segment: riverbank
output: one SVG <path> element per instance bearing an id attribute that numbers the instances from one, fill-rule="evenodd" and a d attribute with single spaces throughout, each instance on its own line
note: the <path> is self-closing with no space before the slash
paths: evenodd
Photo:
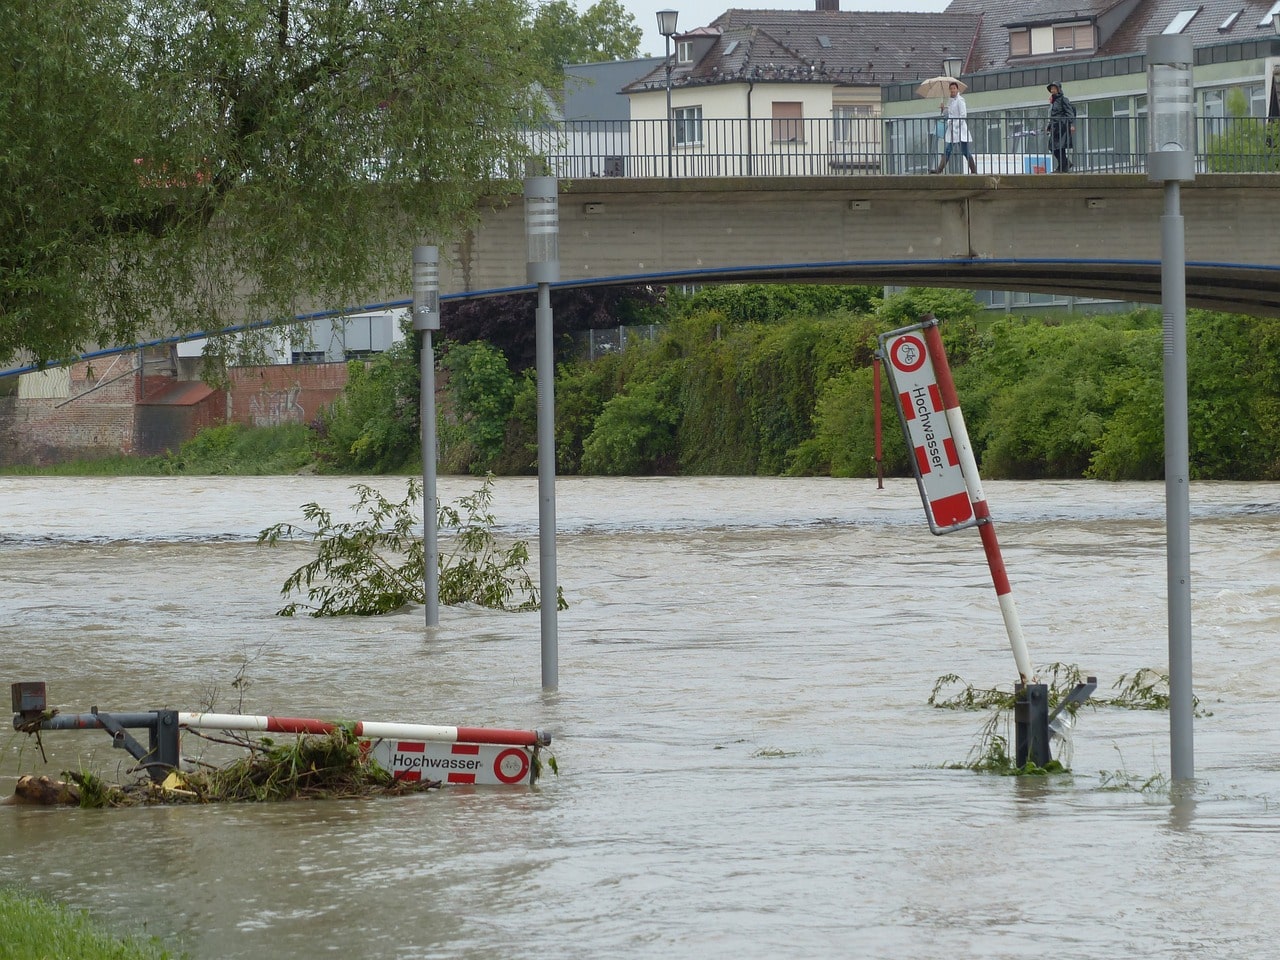
<path id="1" fill-rule="evenodd" d="M 0 960 L 46 960 L 51 957 L 81 960 L 176 960 L 186 955 L 169 951 L 157 940 L 118 936 L 84 912 L 77 912 L 24 891 L 8 888 L 0 890 Z"/>

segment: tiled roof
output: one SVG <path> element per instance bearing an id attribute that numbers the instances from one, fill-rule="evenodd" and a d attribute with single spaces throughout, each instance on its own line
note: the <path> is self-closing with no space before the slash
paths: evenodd
<path id="1" fill-rule="evenodd" d="M 1099 54 L 1106 55 L 1140 52 L 1145 53 L 1147 36 L 1161 34 L 1180 12 L 1202 8 L 1181 33 L 1191 37 L 1193 46 L 1198 47 L 1234 41 L 1265 40 L 1275 35 L 1269 17 L 1265 26 L 1259 25 L 1271 8 L 1274 0 L 1157 0 L 1145 0 L 1115 32 Z M 1218 28 L 1236 11 L 1238 15 L 1226 31 Z"/>
<path id="2" fill-rule="evenodd" d="M 1104 57 L 1145 53 L 1147 36 L 1161 34 L 1180 12 L 1199 8 L 1199 12 L 1182 32 L 1191 37 L 1195 48 L 1232 41 L 1264 39 L 1272 35 L 1272 26 L 1261 27 L 1258 22 L 1266 15 L 1274 0 L 1093 0 L 1082 0 L 1074 4 L 1067 0 L 1044 0 L 1035 3 L 1024 0 L 952 0 L 946 11 L 953 14 L 984 14 L 983 22 L 968 69 L 973 72 L 985 72 L 1013 66 L 1033 66 L 1081 60 L 1081 51 L 1009 60 L 1007 24 L 1028 25 L 1080 19 L 1098 19 L 1104 26 L 1110 21 L 1117 21 L 1091 56 Z M 1242 11 L 1227 31 L 1218 29 L 1233 12 Z"/>
<path id="3" fill-rule="evenodd" d="M 757 10 L 729 9 L 709 25 L 720 33 L 706 54 L 690 68 L 674 69 L 672 84 L 678 86 L 757 80 L 836 83 L 842 85 L 872 85 L 922 79 L 940 74 L 945 58 L 968 56 L 982 19 L 979 14 L 840 11 Z M 631 92 L 665 85 L 665 69 L 661 66 L 625 89 Z M 708 34 L 706 30 L 679 34 L 681 38 Z"/>

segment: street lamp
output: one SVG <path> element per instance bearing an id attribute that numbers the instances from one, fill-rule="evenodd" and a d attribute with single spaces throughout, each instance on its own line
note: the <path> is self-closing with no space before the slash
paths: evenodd
<path id="1" fill-rule="evenodd" d="M 525 215 L 527 242 L 527 281 L 537 284 L 538 298 L 535 319 L 539 525 L 540 610 L 542 686 L 552 691 L 558 686 L 557 591 L 556 559 L 554 384 L 553 326 L 548 285 L 560 279 L 558 243 L 558 183 L 555 177 L 528 177 L 524 184 Z"/>
<path id="2" fill-rule="evenodd" d="M 421 332 L 422 342 L 420 353 L 420 396 L 421 444 L 423 471 L 424 551 L 425 618 L 428 628 L 439 624 L 438 598 L 437 471 L 435 388 L 435 365 L 431 331 L 440 329 L 438 247 L 431 245 L 414 246 L 412 282 L 413 288 L 412 329 Z"/>
<path id="3" fill-rule="evenodd" d="M 1180 208 L 1180 181 L 1193 181 L 1195 174 L 1194 86 L 1192 72 L 1194 53 L 1191 37 L 1181 34 L 1152 36 L 1147 41 L 1148 99 L 1148 179 L 1164 182 L 1164 213 L 1161 219 L 1161 294 L 1163 313 L 1164 411 L 1170 700 L 1171 779 L 1177 782 L 1194 779 L 1190 569 L 1190 537 L 1185 262 L 1185 230 Z"/>
<path id="4" fill-rule="evenodd" d="M 956 57 L 948 57 L 943 59 L 943 75 L 952 78 L 958 78 L 963 69 L 964 62 L 962 58 Z"/>
<path id="5" fill-rule="evenodd" d="M 658 27 L 660 34 L 664 36 L 666 49 L 665 68 L 667 143 L 667 173 L 669 178 L 673 176 L 672 165 L 673 141 L 674 134 L 671 100 L 672 83 L 671 38 L 675 33 L 677 28 L 678 11 L 667 9 L 657 11 Z"/>

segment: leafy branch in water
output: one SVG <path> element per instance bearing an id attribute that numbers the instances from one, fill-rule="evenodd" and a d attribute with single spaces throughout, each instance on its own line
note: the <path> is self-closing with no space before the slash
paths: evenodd
<path id="1" fill-rule="evenodd" d="M 282 586 L 282 596 L 305 593 L 305 599 L 290 601 L 277 614 L 290 617 L 302 610 L 313 616 L 374 615 L 392 612 L 411 602 L 425 603 L 424 552 L 420 516 L 415 508 L 422 498 L 421 482 L 410 479 L 405 499 L 394 503 L 368 485 L 356 484 L 357 502 L 352 506 L 359 519 L 337 523 L 330 512 L 313 502 L 301 506 L 308 528 L 285 522 L 260 531 L 256 542 L 274 547 L 281 540 L 308 538 L 318 546 L 317 558 L 294 571 Z M 443 540 L 451 537 L 451 548 L 439 554 L 439 603 L 446 605 L 473 603 L 492 609 L 523 611 L 539 609 L 539 594 L 527 570 L 529 557 L 527 541 L 519 540 L 503 550 L 493 533 L 492 476 L 487 476 L 479 490 L 459 499 L 456 506 L 439 504 L 437 528 Z M 567 609 L 562 591 L 557 587 L 557 609 Z"/>

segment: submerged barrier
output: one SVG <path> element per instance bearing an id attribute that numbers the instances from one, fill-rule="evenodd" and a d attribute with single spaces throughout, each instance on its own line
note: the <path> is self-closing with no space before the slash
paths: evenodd
<path id="1" fill-rule="evenodd" d="M 101 729 L 111 734 L 114 747 L 126 750 L 156 783 L 181 766 L 180 738 L 182 730 L 210 730 L 247 733 L 276 733 L 302 735 L 325 735 L 343 728 L 349 731 L 373 760 L 399 780 L 414 782 L 432 780 L 447 784 L 501 785 L 532 785 L 538 776 L 538 749 L 551 745 L 551 736 L 543 731 L 380 721 L 347 721 L 167 710 L 136 712 L 105 712 L 94 706 L 89 713 L 65 714 L 48 710 L 45 685 L 42 681 L 11 684 L 14 729 L 24 732 Z M 144 747 L 128 731 L 148 730 L 148 743 Z"/>

